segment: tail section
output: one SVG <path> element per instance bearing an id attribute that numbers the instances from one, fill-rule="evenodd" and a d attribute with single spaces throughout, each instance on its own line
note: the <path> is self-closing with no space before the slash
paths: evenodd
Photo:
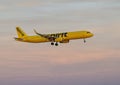
<path id="1" fill-rule="evenodd" d="M 16 27 L 16 31 L 17 31 L 18 38 L 21 38 L 28 35 L 19 27 Z"/>

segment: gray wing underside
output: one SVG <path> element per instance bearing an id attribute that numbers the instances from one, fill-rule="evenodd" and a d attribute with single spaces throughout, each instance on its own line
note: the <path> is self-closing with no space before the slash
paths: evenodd
<path id="1" fill-rule="evenodd" d="M 38 35 L 44 38 L 47 38 L 49 41 L 54 42 L 56 38 L 56 37 L 45 34 L 38 33 L 34 28 L 34 32 Z"/>

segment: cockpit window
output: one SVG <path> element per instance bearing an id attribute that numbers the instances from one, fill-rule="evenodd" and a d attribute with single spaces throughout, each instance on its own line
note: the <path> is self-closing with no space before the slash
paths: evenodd
<path id="1" fill-rule="evenodd" d="M 91 32 L 86 32 L 89 33 Z"/>

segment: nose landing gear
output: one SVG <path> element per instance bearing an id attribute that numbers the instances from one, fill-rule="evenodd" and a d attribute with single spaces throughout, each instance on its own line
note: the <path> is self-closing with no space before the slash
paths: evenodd
<path id="1" fill-rule="evenodd" d="M 86 40 L 84 38 L 84 43 L 86 43 Z"/>

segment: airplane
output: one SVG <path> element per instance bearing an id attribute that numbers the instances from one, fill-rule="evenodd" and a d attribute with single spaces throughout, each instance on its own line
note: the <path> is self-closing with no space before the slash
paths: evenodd
<path id="1" fill-rule="evenodd" d="M 47 42 L 51 42 L 51 46 L 52 45 L 58 46 L 59 44 L 57 43 L 69 43 L 70 40 L 81 39 L 85 40 L 84 41 L 85 44 L 86 40 L 84 39 L 92 37 L 93 35 L 94 34 L 88 31 L 81 31 L 67 32 L 60 33 L 48 34 L 44 34 L 38 33 L 34 28 L 34 31 L 36 35 L 30 36 L 27 35 L 20 27 L 16 27 L 16 29 L 18 37 L 16 38 L 17 37 L 13 38 L 17 41 L 25 42 L 34 43 L 40 43 Z"/>

